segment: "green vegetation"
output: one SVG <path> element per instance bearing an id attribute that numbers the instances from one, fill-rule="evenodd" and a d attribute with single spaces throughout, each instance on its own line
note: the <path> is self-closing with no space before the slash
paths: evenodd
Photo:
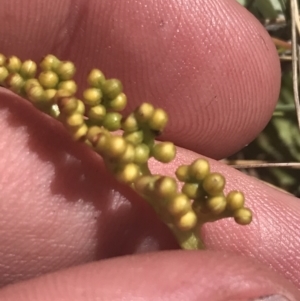
<path id="1" fill-rule="evenodd" d="M 36 108 L 61 122 L 75 141 L 84 143 L 101 156 L 107 167 L 115 176 L 117 180 L 129 186 L 147 201 L 154 209 L 163 222 L 167 224 L 176 237 L 183 249 L 196 249 L 204 247 L 200 237 L 200 227 L 205 223 L 215 221 L 232 216 L 238 224 L 245 225 L 251 223 L 252 215 L 250 209 L 244 207 L 244 196 L 242 192 L 234 191 L 224 194 L 225 178 L 219 173 L 211 172 L 208 161 L 200 158 L 188 165 L 179 166 L 176 171 L 176 177 L 152 174 L 148 164 L 149 159 L 153 158 L 162 163 L 169 163 L 176 157 L 176 146 L 171 142 L 156 142 L 157 138 L 167 125 L 169 115 L 163 110 L 155 107 L 149 103 L 143 103 L 127 116 L 122 116 L 120 112 L 126 107 L 127 98 L 123 91 L 122 83 L 116 79 L 106 79 L 102 72 L 97 69 L 92 70 L 87 77 L 88 88 L 84 90 L 82 101 L 76 96 L 77 86 L 73 79 L 76 70 L 73 62 L 61 61 L 52 55 L 46 56 L 40 64 L 41 72 L 37 74 L 38 67 L 35 62 L 29 60 L 22 62 L 15 55 L 8 58 L 0 54 L 0 84 L 30 101 Z"/>

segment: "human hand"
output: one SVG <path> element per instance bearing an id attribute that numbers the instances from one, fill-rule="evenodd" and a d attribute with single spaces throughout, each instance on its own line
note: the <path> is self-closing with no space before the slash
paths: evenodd
<path id="1" fill-rule="evenodd" d="M 273 294 L 284 295 L 292 301 L 300 298 L 297 291 L 300 287 L 299 232 L 300 205 L 299 200 L 269 187 L 218 162 L 211 160 L 212 167 L 226 175 L 228 189 L 240 189 L 245 192 L 248 206 L 255 212 L 251 226 L 241 227 L 228 220 L 205 226 L 203 237 L 208 250 L 204 252 L 175 251 L 177 245 L 169 232 L 142 199 L 116 182 L 105 170 L 100 159 L 84 147 L 71 141 L 59 124 L 51 121 L 19 98 L 1 89 L 0 94 L 1 134 L 0 183 L 1 190 L 0 227 L 0 284 L 5 287 L 0 290 L 0 300 L 172 300 L 248 300 Z M 271 116 L 277 99 L 280 82 L 280 73 L 277 55 L 271 41 L 256 20 L 233 1 L 179 1 L 171 0 L 159 3 L 146 1 L 68 1 L 64 0 L 19 2 L 12 0 L 2 0 L 0 13 L 1 53 L 37 60 L 51 52 L 60 58 L 75 61 L 78 72 L 77 79 L 83 88 L 87 71 L 94 67 L 100 67 L 108 76 L 122 79 L 129 101 L 129 108 L 133 109 L 139 102 L 148 101 L 166 109 L 171 119 L 165 137 L 180 146 L 177 159 L 165 169 L 158 165 L 151 165 L 153 171 L 170 174 L 179 163 L 190 163 L 201 154 L 214 158 L 221 158 L 241 148 L 258 134 Z M 170 251 L 137 254 L 157 250 L 174 250 Z M 115 256 L 123 256 L 115 259 L 103 260 Z M 29 281 L 20 281 L 41 276 Z"/>

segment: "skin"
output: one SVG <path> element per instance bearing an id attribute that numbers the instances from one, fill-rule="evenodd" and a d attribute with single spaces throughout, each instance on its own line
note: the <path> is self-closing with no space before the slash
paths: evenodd
<path id="1" fill-rule="evenodd" d="M 274 189 L 210 158 L 212 169 L 223 173 L 227 180 L 227 190 L 239 188 L 245 192 L 247 204 L 255 213 L 251 226 L 241 227 L 228 220 L 204 226 L 203 237 L 208 251 L 198 252 L 179 251 L 176 243 L 166 227 L 159 221 L 147 204 L 126 187 L 119 184 L 105 171 L 101 159 L 85 147 L 72 142 L 59 124 L 38 112 L 22 99 L 2 89 L 0 93 L 1 138 L 0 143 L 0 197 L 0 299 L 5 301 L 20 300 L 239 300 L 248 300 L 273 294 L 284 296 L 292 301 L 300 299 L 300 236 L 300 201 L 294 197 Z M 130 109 L 146 100 L 166 109 L 170 117 L 170 124 L 163 138 L 174 141 L 179 146 L 177 159 L 166 167 L 153 163 L 150 168 L 155 172 L 171 174 L 178 164 L 189 163 L 200 155 L 216 158 L 222 158 L 238 150 L 258 135 L 271 116 L 277 100 L 280 84 L 280 68 L 275 48 L 267 34 L 254 18 L 233 1 L 177 0 L 160 1 L 138 0 L 119 1 L 81 0 L 34 0 L 30 1 L 2 0 L 0 14 L 0 51 L 6 55 L 17 55 L 24 59 L 38 59 L 49 53 L 74 61 L 79 71 L 77 78 L 82 91 L 87 71 L 94 67 L 100 67 L 108 77 L 118 77 L 124 83 Z"/>

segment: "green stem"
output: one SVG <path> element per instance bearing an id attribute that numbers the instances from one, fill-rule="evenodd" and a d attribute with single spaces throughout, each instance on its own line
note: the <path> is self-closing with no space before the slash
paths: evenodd
<path id="1" fill-rule="evenodd" d="M 140 169 L 141 171 L 143 176 L 149 175 L 153 175 L 152 174 L 149 168 L 148 163 L 146 163 L 142 165 L 141 164 Z"/>
<path id="2" fill-rule="evenodd" d="M 205 249 L 204 244 L 203 242 L 197 233 L 200 229 L 198 225 L 191 231 L 184 232 L 179 230 L 171 224 L 167 224 L 175 236 L 182 249 L 189 250 L 194 250 Z"/>
<path id="3" fill-rule="evenodd" d="M 278 105 L 277 105 L 274 113 L 281 112 L 295 112 L 295 105 L 293 104 L 280 104 Z"/>

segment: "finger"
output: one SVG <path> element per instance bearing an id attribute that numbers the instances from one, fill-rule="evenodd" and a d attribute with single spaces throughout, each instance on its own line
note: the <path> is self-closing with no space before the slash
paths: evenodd
<path id="1" fill-rule="evenodd" d="M 36 114 L 31 106 L 19 99 L 14 99 L 9 93 L 6 99 L 0 103 L 1 129 L 3 133 L 0 146 L 0 188 L 0 286 L 73 265 L 108 257 L 178 247 L 173 237 L 169 235 L 169 231 L 158 220 L 154 212 L 129 189 L 117 184 L 104 167 L 100 158 L 79 144 L 74 144 L 59 124 L 40 114 Z"/>
<path id="2" fill-rule="evenodd" d="M 267 185 L 261 181 L 252 177 L 248 176 L 221 163 L 211 160 L 212 170 L 222 173 L 226 178 L 227 183 L 226 188 L 227 191 L 239 189 L 244 192 L 246 197 L 246 206 L 250 208 L 253 212 L 253 222 L 248 226 L 243 227 L 234 223 L 231 219 L 227 219 L 213 223 L 206 224 L 202 230 L 202 234 L 206 247 L 211 250 L 219 250 L 232 252 L 254 258 L 263 263 L 268 265 L 278 272 L 284 275 L 300 288 L 300 259 L 298 255 L 300 246 L 300 226 L 299 222 L 300 218 L 300 203 L 298 198 Z M 182 150 L 168 169 L 163 169 L 170 174 L 181 164 L 190 164 L 198 155 L 186 150 Z M 153 173 L 161 172 L 163 168 L 160 164 L 152 166 Z"/>
<path id="3" fill-rule="evenodd" d="M 140 256 L 133 256 L 104 261 L 67 270 L 15 285 L 0 290 L 0 297 L 2 301 L 42 300 L 46 301 L 67 300 L 79 301 L 84 300 L 183 300 L 196 300 L 219 301 L 223 300 L 276 301 L 299 301 L 300 295 L 296 288 L 284 279 L 278 276 L 271 271 L 255 263 L 236 256 L 225 255 L 220 253 L 204 252 L 176 252 L 163 252 Z"/>
<path id="4" fill-rule="evenodd" d="M 233 0 L 195 1 L 189 0 L 183 5 L 182 1 L 172 0 L 157 2 L 131 0 L 120 6 L 117 1 L 79 0 L 75 1 L 65 0 L 19 2 L 15 0 L 5 0 L 1 2 L 0 23 L 1 51 L 8 55 L 15 54 L 23 58 L 39 59 L 49 52 L 57 54 L 60 58 L 74 60 L 78 68 L 77 80 L 83 85 L 88 71 L 94 67 L 102 68 L 107 76 L 120 78 L 123 82 L 129 99 L 129 110 L 143 101 L 148 101 L 164 108 L 170 113 L 170 123 L 163 138 L 172 140 L 178 145 L 215 158 L 223 157 L 233 153 L 251 141 L 263 129 L 270 118 L 278 97 L 280 82 L 279 61 L 274 45 L 260 24 L 243 8 Z"/>
<path id="5" fill-rule="evenodd" d="M 171 235 L 162 224 L 158 222 L 153 210 L 146 205 L 145 201 L 115 182 L 103 168 L 101 160 L 85 148 L 71 142 L 59 125 L 43 115 L 37 113 L 26 102 L 7 96 L 1 103 L 0 116 L 1 120 L 0 167 L 1 206 L 0 211 L 0 281 L 2 285 L 85 262 L 114 256 L 177 247 Z M 235 252 L 254 257 L 284 275 L 300 287 L 300 263 L 298 253 L 300 246 L 299 229 L 300 204 L 299 200 L 269 187 L 256 180 L 215 161 L 211 161 L 212 169 L 226 174 L 227 190 L 240 189 L 245 192 L 248 206 L 254 211 L 253 223 L 246 227 L 237 226 L 230 220 L 205 226 L 204 240 L 208 248 Z M 188 164 L 200 155 L 179 148 L 177 158 L 172 164 L 166 165 L 151 163 L 152 173 L 171 174 L 179 164 Z"/>

